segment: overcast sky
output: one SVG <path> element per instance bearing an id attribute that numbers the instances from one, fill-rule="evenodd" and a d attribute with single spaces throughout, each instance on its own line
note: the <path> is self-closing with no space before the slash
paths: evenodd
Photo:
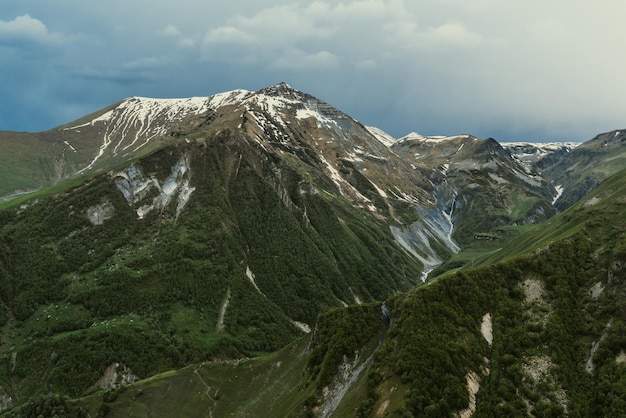
<path id="1" fill-rule="evenodd" d="M 427 135 L 471 134 L 506 141 L 586 140 L 602 132 L 626 127 L 626 2 L 622 0 L 325 0 L 318 1 L 242 0 L 232 2 L 197 0 L 2 0 L 0 11 L 0 130 L 45 131 L 131 96 L 166 97 L 205 96 L 238 88 L 256 90 L 282 81 L 327 102 L 366 124 L 378 126 L 397 138 L 412 131 Z"/>

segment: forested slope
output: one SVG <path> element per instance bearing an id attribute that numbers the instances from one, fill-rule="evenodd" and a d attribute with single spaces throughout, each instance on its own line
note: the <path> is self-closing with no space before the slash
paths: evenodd
<path id="1" fill-rule="evenodd" d="M 158 372 L 218 358 L 241 358 L 278 350 L 314 326 L 317 315 L 331 307 L 383 299 L 400 290 L 408 290 L 418 282 L 422 265 L 402 251 L 387 228 L 369 219 L 339 196 L 319 189 L 277 158 L 270 162 L 225 132 L 208 149 L 202 144 L 182 144 L 159 151 L 126 167 L 91 178 L 87 183 L 0 211 L 0 319 L 4 331 L 0 352 L 6 366 L 0 370 L 0 386 L 10 406 L 49 392 L 77 397 L 98 386 L 97 382 L 112 365 L 126 371 L 130 380 L 152 376 Z M 280 178 L 271 174 L 280 169 Z"/>
<path id="2" fill-rule="evenodd" d="M 623 303 L 626 292 L 626 192 L 622 172 L 611 178 L 572 210 L 554 219 L 549 227 L 535 231 L 535 242 L 543 242 L 550 236 L 550 242 L 528 254 L 497 264 L 444 277 L 431 284 L 388 301 L 394 320 L 394 326 L 372 365 L 369 381 L 376 401 L 370 412 L 382 410 L 399 415 L 428 416 L 448 416 L 465 409 L 475 402 L 475 416 L 620 416 L 626 414 L 626 367 L 624 353 L 626 346 L 626 310 Z"/>

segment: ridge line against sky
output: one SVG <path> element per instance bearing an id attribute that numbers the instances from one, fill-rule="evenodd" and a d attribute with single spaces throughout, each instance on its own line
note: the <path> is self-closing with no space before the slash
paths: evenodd
<path id="1" fill-rule="evenodd" d="M 376 126 L 398 138 L 412 131 L 425 135 L 469 134 L 506 141 L 585 141 L 598 133 L 626 127 L 626 84 L 624 80 L 626 27 L 621 21 L 626 12 L 626 3 L 621 0 L 528 0 L 524 2 L 509 0 L 400 0 L 242 1 L 216 5 L 199 0 L 110 0 L 106 2 L 5 0 L 0 14 L 0 130 L 41 131 L 66 123 L 131 96 L 162 97 L 206 96 L 240 88 L 254 91 L 281 81 L 324 100 L 367 125 Z"/>

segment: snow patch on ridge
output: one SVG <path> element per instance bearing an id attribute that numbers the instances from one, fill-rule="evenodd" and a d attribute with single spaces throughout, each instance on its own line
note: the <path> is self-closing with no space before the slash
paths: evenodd
<path id="1" fill-rule="evenodd" d="M 320 158 L 326 167 L 330 175 L 331 180 L 333 181 L 339 190 L 342 196 L 346 197 L 350 201 L 354 201 L 354 200 L 368 208 L 371 212 L 376 213 L 377 211 L 376 207 L 372 204 L 370 199 L 361 194 L 358 190 L 342 177 L 337 169 L 331 165 L 329 161 L 324 156 L 320 154 Z"/>
<path id="2" fill-rule="evenodd" d="M 564 191 L 564 187 L 561 185 L 556 185 L 555 188 L 557 194 L 554 198 L 552 202 L 552 205 L 554 205 L 562 195 Z"/>
<path id="3" fill-rule="evenodd" d="M 77 152 L 77 151 L 68 141 L 64 141 L 64 144 L 68 146 L 73 152 Z"/>
<path id="4" fill-rule="evenodd" d="M 387 193 L 383 190 L 377 185 L 374 182 L 370 181 L 370 182 L 374 187 L 380 196 L 386 199 L 388 198 L 388 197 Z"/>
<path id="5" fill-rule="evenodd" d="M 322 126 L 337 125 L 336 121 L 323 115 L 316 110 L 308 108 L 298 109 L 296 113 L 296 119 L 305 119 L 312 118 L 316 120 L 317 124 Z"/>
<path id="6" fill-rule="evenodd" d="M 231 91 L 216 94 L 209 97 L 209 109 L 216 109 L 223 106 L 230 105 L 235 105 L 240 103 L 250 96 L 252 92 L 242 89 L 239 89 Z"/>
<path id="7" fill-rule="evenodd" d="M 164 99 L 140 97 L 132 97 L 124 100 L 115 107 L 90 121 L 82 124 L 63 129 L 66 130 L 75 130 L 82 127 L 104 124 L 105 129 L 101 139 L 102 143 L 95 155 L 87 166 L 80 170 L 76 174 L 82 173 L 92 168 L 103 156 L 107 152 L 111 152 L 115 155 L 122 152 L 135 152 L 157 137 L 164 136 L 173 124 L 191 116 L 201 114 L 219 107 L 240 103 L 252 93 L 245 90 L 235 90 L 206 97 L 199 97 L 168 99 Z"/>
<path id="8" fill-rule="evenodd" d="M 547 153 L 551 152 L 556 151 L 564 147 L 568 148 L 570 150 L 575 148 L 582 144 L 581 142 L 548 142 L 544 143 L 538 142 L 500 142 L 500 144 L 503 148 L 524 147 L 531 147 L 540 151 Z"/>
<path id="9" fill-rule="evenodd" d="M 450 136 L 424 136 L 415 132 L 412 132 L 398 139 L 398 142 L 413 141 L 417 141 L 431 143 L 440 143 L 446 141 L 471 138 L 473 136 L 467 134 Z"/>
<path id="10" fill-rule="evenodd" d="M 534 164 L 543 158 L 556 152 L 562 151 L 569 152 L 583 143 L 577 142 L 556 142 L 542 143 L 520 142 L 501 142 L 500 145 L 511 154 L 511 156 L 521 164 L 528 173 L 532 173 L 532 168 Z"/>
<path id="11" fill-rule="evenodd" d="M 393 137 L 381 129 L 373 126 L 366 126 L 366 128 L 370 134 L 371 134 L 377 139 L 381 142 L 388 147 L 389 147 L 398 141 Z"/>
<path id="12" fill-rule="evenodd" d="M 265 94 L 255 94 L 244 101 L 247 104 L 252 103 L 257 105 L 261 110 L 265 112 L 274 120 L 283 126 L 287 125 L 282 116 L 282 110 L 289 108 L 289 105 L 293 105 L 300 102 L 280 96 L 272 96 Z"/>

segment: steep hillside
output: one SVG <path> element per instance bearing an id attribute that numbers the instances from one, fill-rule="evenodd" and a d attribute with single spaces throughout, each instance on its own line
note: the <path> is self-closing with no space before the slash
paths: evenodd
<path id="1" fill-rule="evenodd" d="M 318 166 L 312 165 L 306 177 L 277 153 L 268 153 L 259 143 L 246 140 L 222 128 L 219 134 L 203 136 L 161 150 L 126 167 L 97 176 L 77 187 L 0 212 L 0 292 L 4 330 L 0 352 L 8 365 L 0 379 L 4 391 L 13 403 L 44 392 L 48 386 L 58 393 L 78 396 L 91 388 L 112 364 L 120 364 L 138 377 L 148 377 L 160 371 L 216 358 L 236 358 L 276 350 L 314 326 L 318 314 L 331 307 L 382 299 L 418 284 L 422 266 L 395 243 L 389 228 L 347 201 Z"/>
<path id="2" fill-rule="evenodd" d="M 0 152 L 0 176 L 3 180 L 0 184 L 0 199 L 8 200 L 22 194 L 26 194 L 60 181 L 66 173 L 66 161 L 65 156 L 70 152 L 67 146 L 61 142 L 61 145 L 44 139 L 45 134 L 35 134 L 0 131 L 0 144 L 2 152 Z"/>
<path id="3" fill-rule="evenodd" d="M 562 142 L 540 143 L 516 142 L 504 142 L 500 144 L 511 153 L 512 157 L 519 161 L 525 167 L 527 172 L 540 172 L 547 167 L 556 163 L 566 156 L 570 152 L 582 143 L 576 142 Z"/>
<path id="4" fill-rule="evenodd" d="M 539 227 L 525 238 L 527 248 L 541 247 L 532 253 L 504 263 L 443 278 L 432 284 L 396 298 L 389 304 L 394 320 L 394 327 L 372 366 L 373 391 L 376 400 L 371 410 L 406 411 L 425 416 L 446 416 L 455 412 L 475 410 L 476 416 L 491 415 L 541 416 L 566 414 L 572 416 L 622 416 L 626 410 L 626 387 L 623 383 L 626 315 L 622 302 L 626 289 L 626 235 L 623 222 L 626 217 L 626 185 L 623 171 L 608 180 L 576 207 L 551 221 L 548 227 Z M 405 394 L 399 399 L 392 393 L 396 391 Z"/>
<path id="5" fill-rule="evenodd" d="M 575 148 L 563 158 L 554 164 L 547 164 L 541 174 L 556 186 L 562 190 L 562 194 L 554 205 L 560 210 L 567 208 L 579 200 L 603 180 L 625 167 L 626 163 L 626 133 L 622 129 L 601 134 Z"/>
<path id="6" fill-rule="evenodd" d="M 321 101 L 281 84 L 258 92 L 217 95 L 207 100 L 169 101 L 133 98 L 54 131 L 66 137 L 67 146 L 84 153 L 70 177 L 85 177 L 7 206 L 0 214 L 0 322 L 4 328 L 0 354 L 8 366 L 0 375 L 2 410 L 49 392 L 75 397 L 99 388 L 111 388 L 170 369 L 209 360 L 239 358 L 275 351 L 313 328 L 319 314 L 330 308 L 383 299 L 419 284 L 423 268 L 420 249 L 412 249 L 413 257 L 398 244 L 389 226 L 417 218 L 413 204 L 427 200 L 429 182 L 423 179 L 401 177 L 401 170 L 414 171 L 355 121 Z M 379 179 L 376 185 L 361 173 L 367 171 Z M 383 190 L 396 190 L 391 197 Z"/>

